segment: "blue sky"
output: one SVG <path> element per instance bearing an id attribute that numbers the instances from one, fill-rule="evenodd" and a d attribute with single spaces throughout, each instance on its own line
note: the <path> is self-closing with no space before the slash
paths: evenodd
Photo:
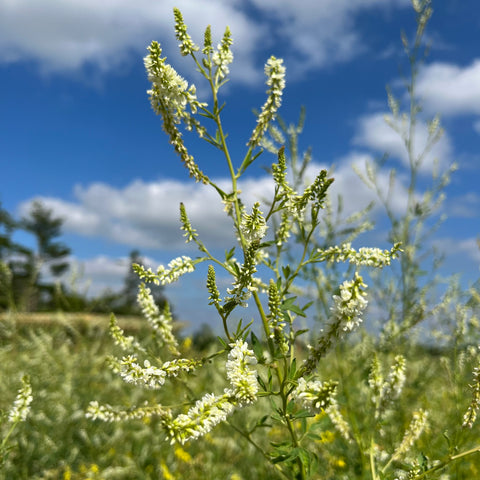
<path id="1" fill-rule="evenodd" d="M 280 113 L 287 122 L 296 122 L 301 104 L 308 110 L 300 148 L 313 147 L 313 169 L 335 165 L 336 192 L 344 194 L 347 211 L 367 204 L 373 197 L 350 168 L 389 151 L 402 183 L 404 162 L 398 139 L 382 118 L 387 112 L 386 83 L 402 100 L 401 71 L 409 72 L 399 35 L 402 28 L 411 39 L 415 26 L 413 11 L 408 0 L 267 0 L 151 1 L 45 0 L 41 2 L 0 0 L 0 172 L 2 180 L 0 199 L 5 208 L 20 218 L 34 199 L 39 199 L 65 219 L 64 240 L 73 250 L 72 260 L 82 274 L 80 285 L 94 294 L 106 286 L 119 287 L 124 277 L 128 253 L 136 247 L 154 263 L 164 263 L 184 253 L 194 256 L 194 251 L 184 246 L 178 222 L 178 204 L 182 200 L 205 242 L 213 248 L 228 248 L 232 235 L 214 194 L 193 182 L 168 143 L 145 95 L 148 85 L 143 65 L 147 44 L 158 39 L 171 64 L 209 101 L 208 92 L 189 60 L 179 56 L 173 29 L 173 6 L 180 7 L 193 39 L 201 45 L 205 25 L 211 24 L 216 42 L 229 24 L 234 40 L 231 80 L 222 93 L 227 105 L 224 118 L 232 150 L 241 159 L 256 121 L 251 109 L 260 108 L 265 99 L 263 65 L 271 54 L 285 59 L 287 84 Z M 459 167 L 446 191 L 448 197 L 442 212 L 449 216 L 435 236 L 436 246 L 448 253 L 445 273 L 461 272 L 471 282 L 479 276 L 480 253 L 475 241 L 480 232 L 480 42 L 480 7 L 475 0 L 434 0 L 434 12 L 425 38 L 432 43 L 430 54 L 419 72 L 418 85 L 426 118 L 439 113 L 446 133 L 433 152 L 445 168 L 455 160 Z M 179 316 L 195 324 L 208 319 L 208 311 L 198 312 L 198 302 L 202 302 L 204 279 L 195 277 L 167 290 Z M 226 169 L 220 157 L 205 143 L 186 136 L 191 152 L 207 175 L 225 182 Z M 252 201 L 270 187 L 261 167 L 274 161 L 265 153 L 242 186 L 246 199 Z M 364 239 L 366 244 L 385 242 L 385 231 L 380 227 Z M 394 203 L 401 209 L 403 193 L 400 187 Z M 423 177 L 429 179 L 429 160 Z M 381 225 L 379 208 L 373 212 Z M 182 297 L 190 291 L 190 303 Z"/>

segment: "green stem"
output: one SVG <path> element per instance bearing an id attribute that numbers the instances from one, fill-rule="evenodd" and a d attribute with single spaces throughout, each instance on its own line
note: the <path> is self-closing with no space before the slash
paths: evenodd
<path id="1" fill-rule="evenodd" d="M 228 422 L 229 426 L 232 428 L 249 442 L 254 448 L 258 450 L 267 461 L 271 464 L 271 460 L 267 453 L 252 439 L 250 433 L 245 432 L 239 428 L 229 421 Z M 277 470 L 284 478 L 289 479 L 290 477 L 285 474 L 278 464 L 272 464 Z"/>
<path id="2" fill-rule="evenodd" d="M 372 480 L 378 480 L 378 476 L 377 476 L 375 463 L 374 452 L 374 441 L 373 436 L 372 436 L 370 444 L 369 453 L 370 469 L 372 477 Z"/>
<path id="3" fill-rule="evenodd" d="M 480 453 L 480 445 L 456 455 L 451 456 L 446 459 L 428 470 L 414 477 L 416 480 L 420 480 L 424 478 L 428 478 L 428 474 L 429 475 L 434 472 L 442 469 L 446 467 L 450 463 L 458 460 L 469 455 L 476 453 Z"/>

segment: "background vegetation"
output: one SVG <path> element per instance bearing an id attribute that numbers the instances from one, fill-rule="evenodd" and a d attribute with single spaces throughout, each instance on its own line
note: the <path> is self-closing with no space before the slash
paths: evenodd
<path id="1" fill-rule="evenodd" d="M 442 133 L 438 118 L 429 120 L 430 136 L 420 153 L 413 150 L 413 137 L 420 109 L 414 90 L 418 62 L 423 58 L 421 38 L 429 16 L 429 2 L 413 2 L 419 26 L 412 45 L 404 37 L 404 46 L 412 69 L 406 107 L 389 92 L 391 116 L 387 119 L 403 139 L 410 161 L 410 184 L 405 212 L 397 216 L 391 212 L 388 193 L 378 190 L 377 172 L 390 166 L 382 160 L 367 167 L 361 178 L 376 191 L 390 221 L 389 242 L 402 242 L 403 254 L 398 268 L 373 275 L 375 299 L 372 310 L 380 329 L 363 329 L 329 349 L 318 364 L 318 377 L 338 380 L 337 404 L 346 423 L 343 429 L 325 411 L 297 418 L 298 436 L 308 449 L 297 448 L 294 456 L 272 415 L 260 418 L 269 398 L 261 398 L 253 405 L 240 410 L 206 436 L 182 446 L 169 443 L 160 424 L 155 418 L 117 423 L 96 423 L 84 417 L 89 401 L 129 406 L 158 401 L 158 391 L 141 390 L 124 382 L 106 366 L 106 357 L 119 348 L 107 332 L 108 316 L 91 316 L 92 312 L 112 311 L 131 315 L 119 321 L 126 334 L 134 334 L 148 349 L 155 339 L 138 316 L 135 298 L 138 278 L 127 273 L 123 293 L 93 300 L 81 297 L 54 280 L 68 269 L 69 248 L 58 241 L 62 222 L 40 204 L 34 204 L 28 217 L 16 222 L 6 210 L 0 210 L 1 319 L 0 328 L 0 408 L 3 412 L 1 436 L 6 434 L 7 415 L 23 374 L 29 374 L 33 392 L 32 408 L 25 422 L 19 423 L 6 450 L 1 451 L 0 473 L 7 479 L 206 479 L 307 478 L 320 479 L 472 479 L 480 477 L 478 426 L 474 423 L 480 403 L 479 294 L 474 288 L 463 288 L 452 278 L 446 291 L 437 290 L 438 262 L 429 241 L 445 187 L 454 169 L 432 172 L 431 182 L 420 198 L 416 193 L 416 176 L 426 154 Z M 306 311 L 314 320 L 312 331 L 324 328 L 332 296 L 350 272 L 327 262 L 323 268 L 305 268 L 303 280 L 308 287 L 301 293 L 314 301 Z M 162 405 L 187 403 L 209 391 L 221 391 L 225 381 L 225 365 L 206 361 L 206 366 L 187 378 L 179 374 L 161 394 Z M 307 239 L 315 250 L 352 241 L 372 226 L 368 209 L 344 220 L 331 202 L 326 209 L 318 237 Z M 298 154 L 298 138 L 303 126 L 303 116 L 297 125 L 272 125 L 263 146 L 276 152 L 280 143 L 286 145 L 295 188 L 303 187 L 310 153 Z M 189 358 L 207 358 L 218 349 L 218 343 L 208 325 L 191 338 L 180 335 L 182 352 Z M 405 385 L 397 398 L 392 388 L 385 403 L 377 391 L 394 384 L 391 376 L 400 355 L 406 362 Z M 294 258 L 298 247 L 307 242 L 300 222 L 291 225 L 294 241 L 284 258 Z M 428 427 L 417 437 L 408 434 L 413 416 L 428 410 Z M 20 245 L 12 240 L 16 228 L 32 233 L 36 241 L 35 249 Z M 289 478 L 281 466 L 299 458 L 309 469 Z M 297 342 L 297 361 L 307 358 L 310 336 L 305 342 Z M 40 319 L 24 312 L 51 312 Z M 141 260 L 139 252 L 131 252 L 132 263 Z M 390 169 L 391 189 L 395 181 L 395 171 Z M 166 302 L 160 290 L 156 300 Z M 425 262 L 432 268 L 425 273 Z"/>

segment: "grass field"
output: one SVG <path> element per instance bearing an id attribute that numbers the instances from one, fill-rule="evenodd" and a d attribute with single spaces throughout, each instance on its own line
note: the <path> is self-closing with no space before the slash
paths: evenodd
<path id="1" fill-rule="evenodd" d="M 107 331 L 108 316 L 29 315 L 1 318 L 0 343 L 0 407 L 4 412 L 9 409 L 19 387 L 22 374 L 30 374 L 34 398 L 27 422 L 20 424 L 12 437 L 12 446 L 0 477 L 8 479 L 210 479 L 242 479 L 283 478 L 250 443 L 234 433 L 236 428 L 254 423 L 262 413 L 265 399 L 236 413 L 227 424 L 221 424 L 205 437 L 182 446 L 170 445 L 156 420 L 106 424 L 85 419 L 85 411 L 91 399 L 114 405 L 139 405 L 146 400 L 156 400 L 165 405 L 187 402 L 209 391 L 220 392 L 225 384 L 223 367 L 213 364 L 205 367 L 189 380 L 186 394 L 184 378 L 179 377 L 164 391 L 145 391 L 126 384 L 105 366 L 105 357 L 115 351 L 115 346 Z M 478 437 L 476 429 L 461 429 L 462 417 L 471 399 L 469 384 L 476 349 L 469 347 L 457 350 L 434 351 L 409 345 L 402 347 L 407 361 L 407 382 L 402 395 L 388 419 L 375 434 L 380 449 L 391 451 L 401 438 L 414 410 L 421 407 L 429 411 L 429 430 L 420 437 L 414 456 L 423 455 L 431 461 L 452 455 L 449 443 L 465 450 L 474 446 Z M 319 462 L 311 478 L 332 479 L 370 479 L 366 457 L 360 452 L 361 440 L 370 438 L 373 422 L 367 384 L 371 358 L 371 340 L 367 338 L 333 352 L 323 363 L 322 377 L 340 381 L 339 402 L 343 415 L 352 426 L 360 442 L 346 443 L 325 414 L 305 420 L 315 424 L 316 439 L 311 441 Z M 427 478 L 480 479 L 480 459 L 476 454 L 454 463 L 446 470 Z M 267 453 L 271 442 L 281 442 L 283 431 L 268 420 L 272 427 L 257 430 L 255 440 Z M 148 331 L 144 330 L 140 319 L 130 318 L 118 322 L 127 330 L 134 331 L 148 343 Z M 207 352 L 195 352 L 188 337 L 182 341 L 192 357 L 200 357 Z M 392 359 L 394 352 L 385 352 L 379 357 L 386 367 Z"/>

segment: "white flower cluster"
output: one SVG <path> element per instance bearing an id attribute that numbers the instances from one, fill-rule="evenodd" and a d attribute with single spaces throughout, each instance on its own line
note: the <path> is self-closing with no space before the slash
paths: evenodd
<path id="1" fill-rule="evenodd" d="M 473 425 L 477 417 L 477 413 L 480 406 L 480 367 L 476 366 L 473 370 L 473 382 L 470 386 L 472 390 L 472 399 L 463 417 L 463 422 L 462 426 L 464 427 L 472 428 Z"/>
<path id="2" fill-rule="evenodd" d="M 395 398 L 400 395 L 406 380 L 406 359 L 401 355 L 395 356 L 395 362 L 392 366 L 389 374 L 386 380 L 384 387 L 384 395 L 390 395 Z"/>
<path id="3" fill-rule="evenodd" d="M 195 403 L 186 414 L 181 414 L 174 418 L 163 418 L 163 424 L 173 444 L 176 440 L 182 444 L 191 439 L 195 439 L 209 432 L 217 425 L 226 419 L 238 407 L 252 402 L 257 398 L 258 384 L 256 371 L 249 367 L 257 363 L 253 351 L 248 349 L 248 343 L 239 340 L 231 344 L 232 349 L 229 353 L 226 365 L 227 375 L 232 388 L 225 388 L 223 395 L 219 396 L 209 393 Z"/>
<path id="4" fill-rule="evenodd" d="M 412 420 L 404 435 L 402 441 L 393 454 L 392 458 L 398 458 L 409 451 L 416 441 L 420 436 L 427 426 L 428 422 L 428 412 L 422 409 L 421 409 L 416 412 L 414 412 Z"/>
<path id="5" fill-rule="evenodd" d="M 285 85 L 285 77 L 286 69 L 283 64 L 283 60 L 275 57 L 271 56 L 267 62 L 264 70 L 267 77 L 268 97 L 261 111 L 257 120 L 257 124 L 247 145 L 255 146 L 258 145 L 264 133 L 268 127 L 269 123 L 275 119 L 276 113 L 281 104 L 281 99 Z"/>
<path id="6" fill-rule="evenodd" d="M 331 421 L 337 430 L 344 439 L 348 442 L 352 442 L 353 439 L 349 424 L 345 420 L 340 411 L 339 406 L 335 397 L 332 397 L 329 406 L 325 410 Z"/>
<path id="7" fill-rule="evenodd" d="M 183 119 L 189 119 L 190 115 L 186 111 L 187 104 L 195 114 L 199 103 L 196 96 L 196 90 L 194 85 L 188 86 L 188 82 L 179 75 L 173 67 L 165 62 L 166 58 L 161 58 L 162 51 L 158 42 L 153 42 L 148 48 L 150 53 L 144 59 L 144 64 L 148 75 L 148 79 L 152 84 L 152 88 L 147 91 L 152 107 L 156 114 L 162 115 L 167 111 L 171 114 L 174 122 L 178 124 Z"/>
<path id="8" fill-rule="evenodd" d="M 183 274 L 195 271 L 195 265 L 193 260 L 187 256 L 181 256 L 170 261 L 166 269 L 164 265 L 160 265 L 157 269 L 157 273 L 154 273 L 151 268 L 147 269 L 141 265 L 133 264 L 133 268 L 140 278 L 148 282 L 152 282 L 158 285 L 164 285 L 172 283 L 179 279 Z"/>
<path id="9" fill-rule="evenodd" d="M 155 415 L 164 417 L 169 414 L 160 406 L 134 408 L 127 410 L 116 410 L 108 404 L 104 405 L 100 405 L 97 401 L 91 401 L 87 409 L 86 417 L 95 420 L 100 420 L 106 422 L 114 422 L 137 419 L 148 417 Z"/>
<path id="10" fill-rule="evenodd" d="M 380 268 L 390 265 L 392 259 L 396 258 L 400 249 L 400 244 L 395 244 L 393 248 L 390 251 L 377 248 L 372 248 L 362 247 L 357 251 L 351 247 L 351 243 L 346 243 L 341 246 L 333 246 L 325 250 L 318 249 L 322 261 L 350 262 L 355 265 L 362 266 L 366 266 Z"/>
<path id="11" fill-rule="evenodd" d="M 174 8 L 175 26 L 175 30 L 176 38 L 181 42 L 179 46 L 182 56 L 188 55 L 199 49 L 198 46 L 195 45 L 190 36 L 187 32 L 187 27 L 184 22 L 182 14 L 178 8 Z"/>
<path id="12" fill-rule="evenodd" d="M 163 369 L 152 366 L 148 360 L 144 360 L 144 367 L 141 367 L 137 362 L 137 358 L 133 356 L 125 356 L 120 363 L 121 368 L 120 370 L 120 374 L 124 381 L 137 385 L 140 385 L 150 389 L 158 389 L 165 383 L 166 373 Z"/>
<path id="13" fill-rule="evenodd" d="M 366 308 L 368 303 L 365 290 L 362 289 L 367 287 L 363 282 L 362 278 L 356 273 L 355 279 L 350 281 L 345 281 L 340 287 L 340 295 L 333 295 L 334 304 L 331 308 L 333 318 L 338 321 L 342 321 L 344 331 L 347 332 L 353 331 L 362 321 L 361 316 Z"/>
<path id="14" fill-rule="evenodd" d="M 138 351 L 144 351 L 144 349 L 139 343 L 133 336 L 126 336 L 122 328 L 120 328 L 114 315 L 112 314 L 110 319 L 109 332 L 113 339 L 115 344 L 119 346 L 125 351 L 137 350 Z"/>
<path id="15" fill-rule="evenodd" d="M 125 356 L 120 363 L 120 375 L 126 382 L 152 389 L 159 389 L 165 382 L 166 377 L 176 377 L 181 370 L 186 372 L 194 370 L 199 364 L 199 362 L 186 359 L 178 359 L 165 362 L 160 368 L 152 366 L 148 360 L 144 360 L 144 366 L 142 367 L 138 364 L 137 358 L 133 356 Z"/>
<path id="16" fill-rule="evenodd" d="M 234 410 L 236 406 L 229 402 L 227 394 L 220 396 L 216 396 L 212 394 L 206 394 L 202 399 L 198 400 L 192 408 L 185 414 L 180 414 L 174 419 L 164 419 L 163 425 L 171 439 L 172 444 L 176 441 L 182 444 L 192 439 L 196 439 L 210 432 L 215 426 L 224 421 Z"/>
<path id="17" fill-rule="evenodd" d="M 261 241 L 265 235 L 268 227 L 260 209 L 259 210 L 260 204 L 256 201 L 252 208 L 252 212 L 250 215 L 243 212 L 241 224 L 240 229 L 245 240 L 249 244 L 253 243 L 257 243 Z"/>
<path id="18" fill-rule="evenodd" d="M 313 412 L 319 412 L 326 409 L 331 403 L 332 399 L 335 394 L 337 384 L 333 382 L 327 382 L 323 383 L 316 380 L 307 381 L 302 376 L 298 381 L 297 387 L 293 390 L 292 394 L 293 398 L 298 399 L 303 403 L 304 407 Z"/>
<path id="19" fill-rule="evenodd" d="M 233 61 L 233 54 L 230 48 L 233 42 L 230 32 L 229 28 L 227 27 L 221 43 L 217 47 L 217 51 L 213 54 L 212 59 L 213 64 L 218 67 L 216 76 L 221 80 L 226 77 L 229 73 L 229 66 Z"/>
<path id="20" fill-rule="evenodd" d="M 139 292 L 137 296 L 137 301 L 141 309 L 143 314 L 153 329 L 154 330 L 159 333 L 163 342 L 173 354 L 178 354 L 178 343 L 173 333 L 172 317 L 167 303 L 164 308 L 163 313 L 161 313 L 151 293 L 151 290 L 142 283 L 139 288 Z"/>
<path id="21" fill-rule="evenodd" d="M 186 273 L 193 272 L 195 268 L 193 261 L 190 257 L 186 256 L 182 256 L 174 259 L 168 264 L 168 270 L 162 265 L 158 266 L 157 272 L 158 280 L 159 284 L 163 285 L 172 283 L 178 280 L 178 278 Z"/>
<path id="22" fill-rule="evenodd" d="M 254 352 L 248 349 L 248 344 L 239 339 L 235 343 L 229 344 L 232 348 L 228 355 L 228 359 L 226 365 L 227 376 L 233 388 L 225 392 L 235 397 L 241 403 L 250 403 L 256 400 L 258 390 L 257 371 L 249 367 L 255 365 L 257 361 L 254 355 Z"/>
<path id="23" fill-rule="evenodd" d="M 25 421 L 30 410 L 30 405 L 33 399 L 31 386 L 28 377 L 24 376 L 22 379 L 22 386 L 18 392 L 11 409 L 10 410 L 8 416 L 8 423 L 15 423 Z"/>
<path id="24" fill-rule="evenodd" d="M 246 249 L 244 256 L 244 263 L 241 267 L 239 272 L 236 277 L 236 279 L 231 288 L 227 289 L 228 296 L 224 299 L 226 303 L 231 302 L 244 307 L 248 306 L 247 301 L 251 296 L 251 292 L 257 291 L 259 286 L 258 280 L 256 282 L 253 276 L 257 271 L 256 266 L 256 253 L 257 249 L 256 245 L 252 244 Z"/>
<path id="25" fill-rule="evenodd" d="M 376 409 L 375 414 L 375 418 L 379 418 L 390 402 L 394 399 L 399 397 L 405 383 L 406 377 L 406 359 L 401 355 L 397 355 L 391 368 L 388 377 L 384 380 L 381 370 L 381 365 L 376 356 L 374 357 L 369 375 L 368 381 L 371 392 L 371 399 Z"/>

